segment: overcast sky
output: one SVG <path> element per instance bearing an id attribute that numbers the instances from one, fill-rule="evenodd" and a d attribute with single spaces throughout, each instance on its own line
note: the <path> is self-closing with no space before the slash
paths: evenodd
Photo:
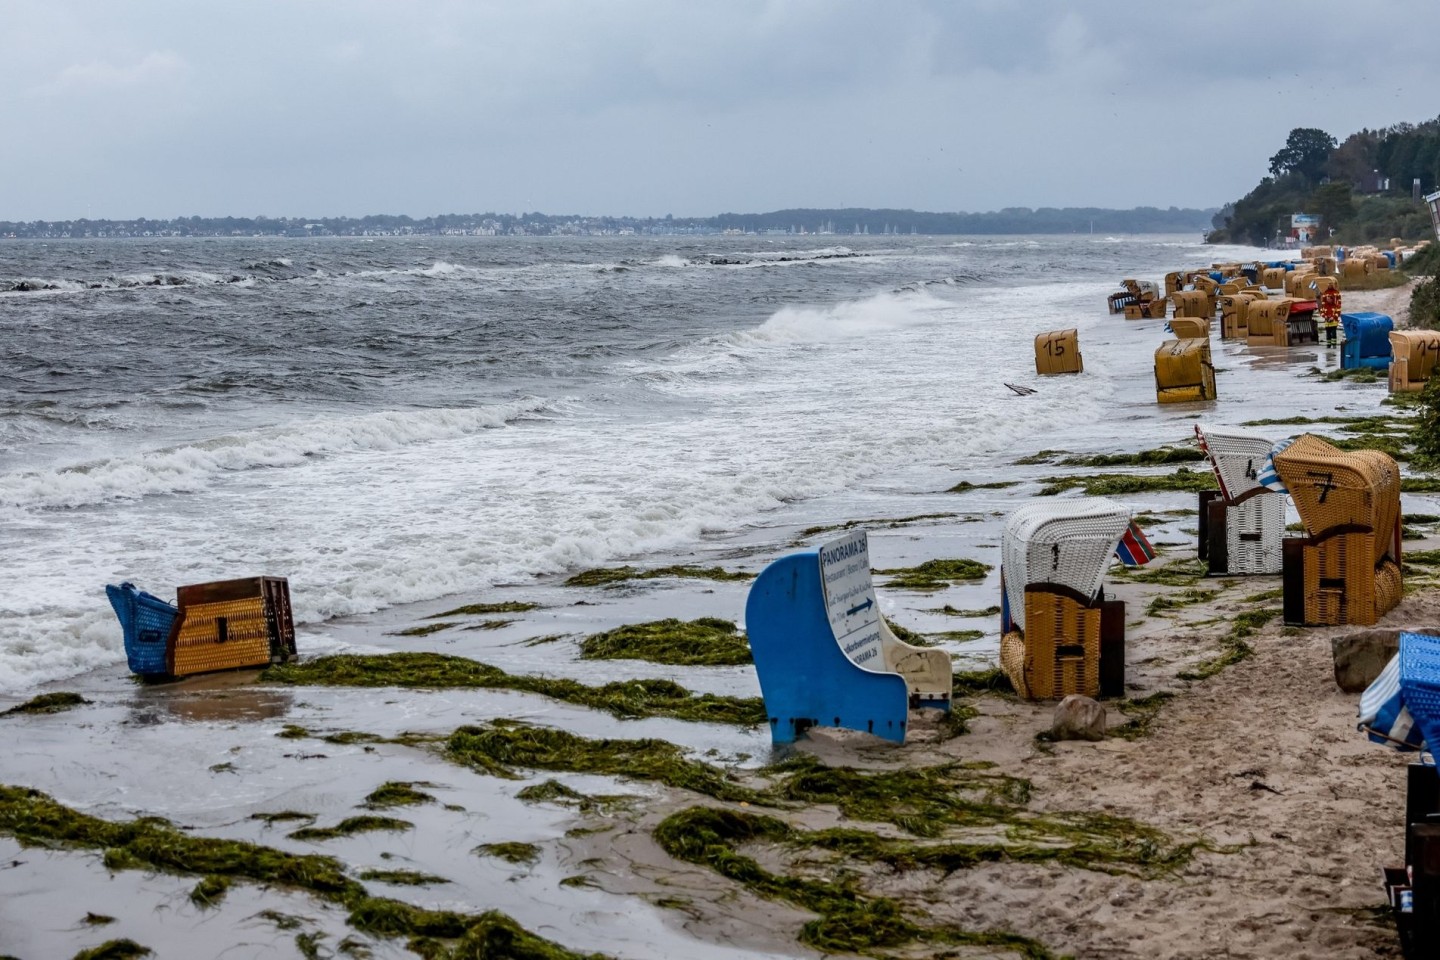
<path id="1" fill-rule="evenodd" d="M 1075 0 L 595 0 L 591 2 L 379 0 L 95 0 L 0 0 L 0 220 L 244 215 L 297 216 L 511 212 L 701 216 L 792 207 L 893 207 L 940 211 L 987 211 L 1009 206 L 1218 206 L 1252 188 L 1293 126 L 1319 126 L 1334 135 L 1440 115 L 1440 1 L 1256 3 L 1251 0 Z"/>

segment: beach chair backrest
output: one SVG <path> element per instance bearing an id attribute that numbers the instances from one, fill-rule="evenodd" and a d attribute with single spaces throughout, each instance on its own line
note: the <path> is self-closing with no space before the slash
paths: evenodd
<path id="1" fill-rule="evenodd" d="M 1012 620 L 1023 630 L 1026 586 L 1052 584 L 1072 590 L 1084 603 L 1098 593 L 1113 554 L 1130 521 L 1130 511 L 1119 504 L 1099 497 L 1056 501 L 1032 501 L 1017 508 L 1007 520 L 1002 539 L 1002 561 L 1005 572 L 1005 591 Z"/>

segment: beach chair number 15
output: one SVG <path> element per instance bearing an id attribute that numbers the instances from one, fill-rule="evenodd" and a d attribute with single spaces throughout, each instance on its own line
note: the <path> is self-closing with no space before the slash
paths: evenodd
<path id="1" fill-rule="evenodd" d="M 1044 343 L 1044 349 L 1050 356 L 1055 357 L 1062 356 L 1066 351 L 1064 343 L 1051 339 L 1047 339 Z"/>

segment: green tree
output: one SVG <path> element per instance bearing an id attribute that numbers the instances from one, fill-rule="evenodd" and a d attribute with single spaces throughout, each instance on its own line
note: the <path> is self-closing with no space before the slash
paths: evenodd
<path id="1" fill-rule="evenodd" d="M 1356 217 L 1356 209 L 1352 195 L 1352 186 L 1347 182 L 1332 182 L 1323 185 L 1316 189 L 1311 202 L 1315 210 L 1322 218 L 1323 226 L 1336 228 Z"/>
<path id="2" fill-rule="evenodd" d="M 1276 178 L 1293 173 L 1310 183 L 1316 182 L 1324 172 L 1325 166 L 1336 146 L 1335 138 L 1319 128 L 1295 128 L 1289 134 L 1285 146 L 1270 159 L 1270 171 Z"/>

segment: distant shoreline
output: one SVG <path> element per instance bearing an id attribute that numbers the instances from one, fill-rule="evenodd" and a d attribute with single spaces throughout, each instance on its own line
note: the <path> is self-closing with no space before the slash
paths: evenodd
<path id="1" fill-rule="evenodd" d="M 841 209 L 798 208 L 777 211 L 689 218 L 486 213 L 439 215 L 416 219 L 408 216 L 374 215 L 362 217 L 206 217 L 0 221 L 0 239 L 115 239 L 188 237 L 439 236 L 751 235 L 822 236 L 925 235 L 929 236 L 988 235 L 1155 234 L 1202 233 L 1210 228 L 1215 209 L 1137 207 L 1127 210 L 1099 208 L 1012 208 L 984 213 L 942 213 L 892 209 L 847 208 Z"/>

